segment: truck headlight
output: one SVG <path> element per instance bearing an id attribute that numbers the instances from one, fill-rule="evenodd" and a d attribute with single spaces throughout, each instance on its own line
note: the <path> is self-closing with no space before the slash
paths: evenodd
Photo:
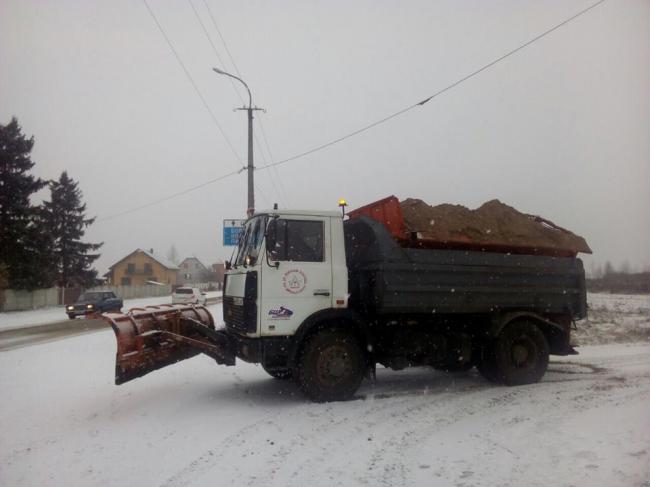
<path id="1" fill-rule="evenodd" d="M 93 309 L 93 305 L 91 304 L 89 304 L 85 307 L 88 309 Z"/>
<path id="2" fill-rule="evenodd" d="M 74 310 L 74 306 L 70 305 L 68 307 L 67 305 L 67 309 L 68 311 L 72 311 Z"/>

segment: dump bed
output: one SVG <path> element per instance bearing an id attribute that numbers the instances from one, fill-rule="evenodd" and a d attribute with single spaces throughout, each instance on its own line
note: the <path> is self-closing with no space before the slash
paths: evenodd
<path id="1" fill-rule="evenodd" d="M 366 313 L 380 315 L 414 313 L 493 313 L 512 310 L 529 310 L 545 315 L 571 315 L 575 320 L 586 316 L 586 293 L 582 261 L 574 257 L 557 257 L 478 251 L 404 247 L 384 226 L 370 216 L 358 216 L 345 222 L 346 257 L 350 275 L 350 305 Z"/>
<path id="2" fill-rule="evenodd" d="M 401 202 L 393 195 L 348 212 L 350 219 L 366 216 L 379 222 L 384 225 L 394 240 L 402 247 L 419 248 L 433 248 L 536 255 L 575 257 L 579 252 L 592 253 L 584 239 L 540 216 L 525 214 L 497 200 L 487 202 L 475 210 L 471 210 L 459 205 L 444 204 L 433 207 L 418 199 L 408 199 Z"/>

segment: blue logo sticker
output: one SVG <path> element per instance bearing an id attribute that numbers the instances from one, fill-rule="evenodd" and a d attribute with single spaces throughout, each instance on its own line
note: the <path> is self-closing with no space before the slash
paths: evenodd
<path id="1" fill-rule="evenodd" d="M 271 318 L 272 319 L 288 319 L 292 316 L 294 312 L 291 310 L 280 305 L 279 309 L 273 309 L 269 310 L 268 314 Z"/>

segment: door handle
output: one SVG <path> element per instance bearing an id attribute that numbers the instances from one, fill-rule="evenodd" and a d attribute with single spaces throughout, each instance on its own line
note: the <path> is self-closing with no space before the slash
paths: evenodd
<path id="1" fill-rule="evenodd" d="M 312 294 L 315 296 L 330 296 L 330 292 L 328 291 L 316 291 Z"/>

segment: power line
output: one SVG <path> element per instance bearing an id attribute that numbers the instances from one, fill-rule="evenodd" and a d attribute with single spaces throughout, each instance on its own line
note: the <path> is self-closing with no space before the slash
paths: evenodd
<path id="1" fill-rule="evenodd" d="M 122 216 L 141 210 L 178 197 L 202 188 L 209 185 L 227 178 L 241 173 L 244 168 L 228 173 L 204 182 L 200 184 L 172 194 L 142 205 L 133 208 L 128 210 L 97 219 L 96 221 L 99 222 L 110 220 Z"/>
<path id="2" fill-rule="evenodd" d="M 147 0 L 143 0 L 144 3 L 150 15 L 154 21 L 168 45 L 173 54 L 201 101 L 203 105 L 209 114 L 213 122 L 227 143 L 227 144 L 235 156 L 242 166 L 244 165 L 242 160 L 228 137 L 221 126 L 189 72 L 162 26 L 147 2 Z"/>
<path id="3" fill-rule="evenodd" d="M 264 142 L 265 142 L 268 153 L 272 162 L 274 160 L 268 140 L 261 118 L 258 118 L 258 124 L 261 130 Z M 287 193 L 283 184 L 281 176 L 280 176 L 277 167 L 272 167 L 273 171 L 279 183 L 280 190 L 283 194 L 286 203 L 288 203 Z"/>
<path id="4" fill-rule="evenodd" d="M 258 168 L 258 170 L 262 170 L 272 167 L 276 167 L 329 147 L 371 129 L 403 114 L 411 110 L 422 106 L 431 100 L 459 85 L 527 47 L 575 19 L 586 13 L 607 0 L 599 0 L 599 1 L 584 9 L 560 23 L 538 35 L 530 40 L 505 54 L 495 59 L 426 98 L 414 104 L 354 131 L 348 134 L 308 150 L 285 159 Z"/>
<path id="5" fill-rule="evenodd" d="M 195 16 L 211 46 L 213 51 L 218 59 L 220 66 L 225 69 L 226 65 L 222 59 L 220 54 L 218 50 L 214 44 L 196 8 L 191 0 L 187 0 L 193 11 Z M 246 105 L 243 97 L 237 88 L 233 79 L 232 78 L 228 78 L 233 89 L 236 93 L 240 99 L 243 105 Z"/>
<path id="6" fill-rule="evenodd" d="M 211 38 L 192 0 L 187 0 L 193 10 L 194 14 L 211 46 L 222 68 L 226 69 L 226 64 L 223 60 L 217 48 Z M 218 34 L 236 72 L 241 79 L 242 77 L 237 65 L 219 28 L 215 18 L 206 0 L 202 0 L 205 6 L 214 27 Z M 275 191 L 279 198 L 282 198 L 282 193 L 277 189 L 280 184 L 282 191 L 286 194 L 277 170 L 268 174 Z M 264 149 L 255 131 L 253 135 L 260 154 L 263 160 L 263 167 L 266 167 L 268 164 L 265 156 Z M 244 106 L 245 102 L 234 81 L 230 76 L 228 78 L 232 87 L 240 99 Z M 268 151 L 270 159 L 273 163 L 273 158 L 269 148 Z M 261 119 L 258 119 L 258 125 L 263 129 L 261 125 Z M 277 185 L 273 178 L 273 174 L 279 183 Z M 285 198 L 285 204 L 289 201 Z"/>
<path id="7" fill-rule="evenodd" d="M 210 18 L 219 36 L 231 62 L 238 76 L 242 77 L 239 69 L 224 37 L 218 25 L 210 7 L 207 2 L 207 0 L 202 0 L 208 12 Z M 258 124 L 262 132 L 263 138 L 265 142 L 268 153 L 271 160 L 273 163 L 274 158 L 272 154 L 261 118 L 258 118 Z M 284 196 L 285 202 L 288 203 L 287 194 L 277 169 L 274 169 L 275 176 L 279 183 L 280 189 Z M 254 136 L 259 147 L 261 145 L 258 140 L 256 135 Z M 266 163 L 263 167 L 267 167 Z"/>
<path id="8" fill-rule="evenodd" d="M 240 72 L 229 49 L 224 37 L 223 36 L 214 17 L 210 8 L 206 0 L 202 0 L 206 8 L 214 26 L 220 38 L 237 74 L 240 78 L 242 77 Z"/>
<path id="9" fill-rule="evenodd" d="M 326 148 L 355 136 L 401 115 L 419 106 L 422 106 L 434 98 L 452 89 L 467 80 L 475 76 L 532 44 L 605 2 L 607 0 L 599 0 L 599 1 L 582 10 L 509 52 L 474 71 L 419 102 L 405 108 L 367 125 L 348 134 L 288 158 L 257 168 L 261 170 L 276 167 Z M 183 191 L 141 206 L 104 218 L 98 219 L 97 221 L 103 221 L 136 211 L 182 195 L 237 174 L 241 171 L 232 172 Z"/>

